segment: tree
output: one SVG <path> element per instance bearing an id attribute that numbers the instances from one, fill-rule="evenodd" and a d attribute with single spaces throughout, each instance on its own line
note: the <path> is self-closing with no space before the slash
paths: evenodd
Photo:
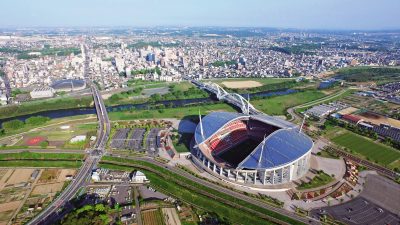
<path id="1" fill-rule="evenodd" d="M 49 142 L 48 141 L 44 141 L 40 143 L 41 148 L 47 148 L 49 144 Z"/>
<path id="2" fill-rule="evenodd" d="M 45 123 L 51 119 L 49 117 L 37 116 L 33 116 L 25 120 L 25 122 L 26 124 L 35 126 L 44 124 Z"/>
<path id="3" fill-rule="evenodd" d="M 96 204 L 95 207 L 95 211 L 98 212 L 104 212 L 105 210 L 105 206 L 102 204 Z"/>
<path id="4" fill-rule="evenodd" d="M 3 126 L 3 127 L 6 131 L 10 131 L 20 129 L 24 127 L 24 122 L 21 121 L 17 119 L 13 119 L 15 120 L 11 120 L 7 122 L 4 122 L 2 126 Z"/>

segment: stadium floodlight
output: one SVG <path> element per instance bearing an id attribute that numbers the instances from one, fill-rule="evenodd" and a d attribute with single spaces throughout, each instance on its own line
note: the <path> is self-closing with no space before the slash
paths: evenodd
<path id="1" fill-rule="evenodd" d="M 299 133 L 301 133 L 303 127 L 305 122 L 305 119 L 309 117 L 305 112 L 304 115 L 302 123 L 300 128 Z"/>
<path id="2" fill-rule="evenodd" d="M 264 150 L 266 139 L 266 135 L 264 134 L 263 142 L 262 143 L 262 147 L 261 145 L 262 148 L 258 162 L 259 163 L 261 163 L 262 158 Z"/>
<path id="3" fill-rule="evenodd" d="M 200 130 L 203 141 L 205 139 L 204 136 L 203 128 L 201 115 L 200 110 L 199 108 L 199 116 Z"/>

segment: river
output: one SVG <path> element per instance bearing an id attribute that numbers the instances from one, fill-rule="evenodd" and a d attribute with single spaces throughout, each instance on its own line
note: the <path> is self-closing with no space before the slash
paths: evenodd
<path id="1" fill-rule="evenodd" d="M 112 106 L 108 106 L 107 109 L 108 112 L 119 111 L 123 111 L 133 109 L 146 109 L 152 106 L 159 105 L 164 105 L 167 107 L 177 107 L 196 104 L 216 102 L 217 100 L 211 97 L 206 98 L 187 99 L 179 100 L 170 100 L 162 101 L 151 103 L 129 104 Z M 30 117 L 35 116 L 41 116 L 48 117 L 52 119 L 81 115 L 95 114 L 95 107 L 88 107 L 86 108 L 80 108 L 64 109 L 44 111 L 31 114 L 12 117 L 8 118 L 0 119 L 0 126 L 4 122 L 16 119 L 22 120 L 23 121 Z M 266 97 L 284 95 L 291 94 L 299 91 L 290 89 L 289 89 L 285 89 L 287 90 L 274 91 L 260 92 L 249 94 L 249 98 L 260 97 Z M 243 94 L 244 97 L 247 98 L 247 94 Z"/>

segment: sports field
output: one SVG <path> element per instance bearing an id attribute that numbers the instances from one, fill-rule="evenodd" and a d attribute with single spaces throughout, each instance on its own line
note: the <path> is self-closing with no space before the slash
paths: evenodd
<path id="1" fill-rule="evenodd" d="M 262 85 L 271 84 L 281 83 L 287 81 L 293 80 L 293 78 L 228 78 L 224 79 L 215 79 L 207 80 L 218 84 L 221 85 L 221 84 L 225 86 L 224 83 L 229 82 L 256 82 Z"/>
<path id="2" fill-rule="evenodd" d="M 337 144 L 347 148 L 365 157 L 365 158 L 382 165 L 392 167 L 394 166 L 389 164 L 394 163 L 400 159 L 400 151 L 394 149 L 390 147 L 386 146 L 382 144 L 376 143 L 366 138 L 356 134 L 346 131 L 341 134 L 333 138 L 332 137 L 332 141 Z"/>
<path id="3" fill-rule="evenodd" d="M 263 85 L 259 82 L 255 81 L 248 80 L 250 81 L 226 81 L 222 82 L 222 85 L 229 88 L 236 89 L 243 89 L 257 87 L 261 86 Z"/>

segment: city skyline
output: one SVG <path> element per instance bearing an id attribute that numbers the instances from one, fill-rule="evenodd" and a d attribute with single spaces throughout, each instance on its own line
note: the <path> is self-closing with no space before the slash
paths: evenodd
<path id="1" fill-rule="evenodd" d="M 0 16 L 0 27 L 104 27 L 118 26 L 125 27 L 183 26 L 259 27 L 332 30 L 387 30 L 400 29 L 400 16 L 396 11 L 400 6 L 400 2 L 393 0 L 378 1 L 368 0 L 364 1 L 358 0 L 349 2 L 344 0 L 334 1 L 330 0 L 324 1 L 313 0 L 309 1 L 299 1 L 289 0 L 277 2 L 271 1 L 252 0 L 245 3 L 237 0 L 227 2 L 223 1 L 214 2 L 210 0 L 201 1 L 189 1 L 175 0 L 166 2 L 162 1 L 133 1 L 121 0 L 113 1 L 105 0 L 80 2 L 76 0 L 59 2 L 53 2 L 48 0 L 32 1 L 16 0 L 18 1 L 1 1 L 0 7 L 6 9 Z"/>

